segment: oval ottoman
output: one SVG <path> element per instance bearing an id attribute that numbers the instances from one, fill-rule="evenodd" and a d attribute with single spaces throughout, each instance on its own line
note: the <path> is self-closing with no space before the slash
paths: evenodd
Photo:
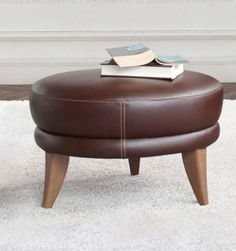
<path id="1" fill-rule="evenodd" d="M 216 141 L 219 135 L 219 126 L 217 122 L 221 112 L 223 96 L 223 88 L 217 80 L 209 76 L 194 72 L 186 71 L 174 81 L 156 79 L 111 77 L 101 77 L 99 68 L 58 74 L 43 79 L 35 83 L 32 87 L 30 95 L 30 105 L 32 116 L 36 124 L 35 137 L 36 142 L 46 153 L 46 171 L 43 207 L 52 207 L 60 189 L 67 171 L 69 156 L 96 158 L 128 158 L 132 175 L 138 174 L 140 158 L 144 157 L 178 153 L 182 153 L 184 165 L 193 190 L 199 203 L 203 205 L 208 203 L 206 172 L 206 147 Z"/>

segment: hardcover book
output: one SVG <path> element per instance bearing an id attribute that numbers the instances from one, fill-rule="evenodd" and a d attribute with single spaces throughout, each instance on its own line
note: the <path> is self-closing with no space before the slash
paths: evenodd
<path id="1" fill-rule="evenodd" d="M 101 76 L 113 76 L 134 77 L 155 78 L 171 79 L 175 79 L 178 76 L 183 73 L 184 69 L 183 64 L 174 64 L 167 66 L 161 65 L 154 61 L 143 66 L 124 67 L 120 67 L 113 59 L 105 61 L 101 65 Z"/>

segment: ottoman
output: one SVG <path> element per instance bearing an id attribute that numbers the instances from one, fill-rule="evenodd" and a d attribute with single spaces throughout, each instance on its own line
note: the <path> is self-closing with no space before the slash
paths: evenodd
<path id="1" fill-rule="evenodd" d="M 35 83 L 32 87 L 30 95 L 30 107 L 33 119 L 37 126 L 35 130 L 35 142 L 46 152 L 46 169 L 43 207 L 48 208 L 52 207 L 61 187 L 66 174 L 70 156 L 94 158 L 128 158 L 130 167 L 131 175 L 137 175 L 139 171 L 140 158 L 145 157 L 181 153 L 188 178 L 199 204 L 204 205 L 208 203 L 206 168 L 206 148 L 219 138 L 219 126 L 217 122 L 222 109 L 223 89 L 221 85 L 216 79 L 200 73 L 188 71 L 173 81 L 157 79 L 110 77 L 100 77 L 100 69 L 92 69 L 63 73 L 47 77 Z"/>

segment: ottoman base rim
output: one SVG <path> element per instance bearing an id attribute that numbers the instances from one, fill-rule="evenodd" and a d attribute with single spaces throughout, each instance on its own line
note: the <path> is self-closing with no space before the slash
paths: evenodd
<path id="1" fill-rule="evenodd" d="M 216 141 L 219 135 L 219 124 L 217 123 L 211 127 L 190 133 L 172 136 L 152 138 L 119 139 L 84 138 L 61 135 L 57 135 L 43 131 L 37 127 L 35 130 L 35 139 L 37 144 L 46 152 L 78 157 L 99 158 L 123 158 L 142 157 L 146 157 L 171 154 L 191 151 L 197 149 L 204 148 Z"/>

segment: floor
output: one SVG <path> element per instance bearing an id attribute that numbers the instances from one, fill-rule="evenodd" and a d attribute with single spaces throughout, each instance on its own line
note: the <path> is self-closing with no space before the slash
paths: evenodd
<path id="1" fill-rule="evenodd" d="M 1 85 L 0 88 L 0 100 L 27 100 L 29 96 L 29 91 L 31 87 L 31 85 Z M 224 88 L 224 98 L 227 99 L 236 99 L 236 83 L 225 83 L 223 84 Z"/>
<path id="2" fill-rule="evenodd" d="M 224 88 L 224 98 L 227 99 L 236 99 L 236 83 L 225 83 L 223 84 Z"/>
<path id="3" fill-rule="evenodd" d="M 31 87 L 31 85 L 0 85 L 0 100 L 27 100 L 29 97 L 29 91 Z"/>

